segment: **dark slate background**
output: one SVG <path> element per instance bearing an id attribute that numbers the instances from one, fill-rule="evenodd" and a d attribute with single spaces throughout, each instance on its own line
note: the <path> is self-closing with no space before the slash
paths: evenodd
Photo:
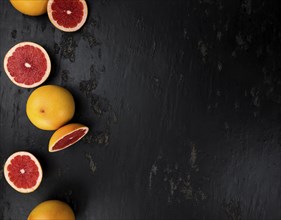
<path id="1" fill-rule="evenodd" d="M 280 0 L 177 0 L 173 1 L 147 0 L 88 0 L 89 12 L 87 21 L 82 29 L 74 33 L 64 33 L 53 27 L 47 16 L 31 17 L 23 15 L 15 10 L 8 1 L 1 1 L 0 6 L 0 106 L 0 162 L 2 167 L 7 157 L 16 151 L 27 150 L 37 156 L 43 167 L 44 177 L 40 187 L 32 194 L 21 194 L 12 189 L 4 179 L 2 169 L 0 178 L 0 218 L 17 220 L 26 218 L 34 206 L 47 199 L 59 199 L 68 202 L 74 210 L 78 219 L 84 220 L 181 219 L 281 219 L 280 202 L 281 170 L 280 166 L 281 116 L 281 5 Z M 52 72 L 45 84 L 57 84 L 69 89 L 75 97 L 77 111 L 72 121 L 87 124 L 90 128 L 89 134 L 78 143 L 66 150 L 50 154 L 47 148 L 49 139 L 53 132 L 39 130 L 30 123 L 25 112 L 26 101 L 33 89 L 24 89 L 13 85 L 4 72 L 3 61 L 5 53 L 14 45 L 23 41 L 31 41 L 41 44 L 48 52 L 52 61 Z"/>

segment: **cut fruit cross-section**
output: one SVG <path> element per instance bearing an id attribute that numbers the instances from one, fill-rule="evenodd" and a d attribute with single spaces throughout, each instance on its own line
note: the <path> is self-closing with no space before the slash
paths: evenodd
<path id="1" fill-rule="evenodd" d="M 77 142 L 86 135 L 89 130 L 89 128 L 81 124 L 77 123 L 70 123 L 72 124 L 68 124 L 60 128 L 56 131 L 54 133 L 50 139 L 49 144 L 49 150 L 50 152 L 54 152 L 62 150 L 69 147 Z"/>
<path id="2" fill-rule="evenodd" d="M 22 42 L 17 44 L 10 49 L 5 56 L 4 61 L 4 69 L 7 75 L 12 82 L 18 86 L 25 88 L 33 88 L 38 86 L 45 82 L 49 75 L 51 70 L 51 62 L 48 54 L 43 47 L 35 43 L 31 42 Z"/>
<path id="3" fill-rule="evenodd" d="M 13 154 L 9 157 L 5 163 L 4 168 L 4 174 L 5 178 L 11 187 L 13 188 L 19 192 L 24 193 L 28 193 L 32 192 L 38 188 L 42 180 L 42 170 L 41 166 L 39 162 L 35 156 L 28 152 L 22 151 Z"/>
<path id="4" fill-rule="evenodd" d="M 68 32 L 73 32 L 78 30 L 83 26 L 86 21 L 88 13 L 88 9 L 87 4 L 85 0 L 50 0 L 48 1 L 47 10 L 48 16 L 52 24 L 57 28 L 63 31 Z"/>

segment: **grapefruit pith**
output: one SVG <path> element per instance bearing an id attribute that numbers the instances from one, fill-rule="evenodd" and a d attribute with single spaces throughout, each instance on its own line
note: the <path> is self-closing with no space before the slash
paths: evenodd
<path id="1" fill-rule="evenodd" d="M 32 192 L 38 188 L 42 180 L 42 175 L 43 177 L 41 165 L 35 156 L 28 152 L 22 151 L 20 151 L 13 154 L 9 157 L 5 163 L 4 168 L 4 174 L 5 178 L 11 187 L 18 191 L 19 192 L 24 193 L 28 193 Z"/>
<path id="2" fill-rule="evenodd" d="M 18 86 L 25 88 L 33 88 L 40 85 L 45 82 L 49 75 L 51 70 L 51 62 L 48 54 L 45 49 L 41 46 L 35 43 L 31 42 L 21 42 L 12 47 L 6 54 L 4 58 L 4 69 L 7 75 L 12 82 Z"/>
<path id="3" fill-rule="evenodd" d="M 87 4 L 85 0 L 49 0 L 47 6 L 47 12 L 49 19 L 54 26 L 59 29 L 66 32 L 73 32 L 78 30 L 83 26 L 86 21 L 88 13 L 88 9 Z"/>
<path id="4" fill-rule="evenodd" d="M 10 2 L 13 6 L 16 9 L 20 12 L 27 15 L 32 16 L 38 16 L 46 13 L 47 11 L 47 4 L 48 0 L 10 0 Z"/>
<path id="5" fill-rule="evenodd" d="M 49 150 L 50 152 L 54 152 L 62 150 L 69 147 L 77 142 L 85 136 L 89 130 L 90 129 L 86 126 L 78 123 L 72 123 L 63 126 L 56 131 L 54 133 L 51 137 L 49 143 Z"/>
<path id="6" fill-rule="evenodd" d="M 70 120 L 71 120 L 74 115 L 75 110 L 75 106 L 74 99 L 71 93 L 66 89 L 60 86 L 54 85 L 46 85 L 38 88 L 34 90 L 28 98 L 26 105 L 26 112 L 29 119 L 33 125 L 40 129 L 45 130 L 55 130 L 62 126 Z"/>
<path id="7" fill-rule="evenodd" d="M 66 203 L 58 200 L 48 200 L 41 203 L 34 208 L 30 213 L 27 219 L 28 220 L 75 220 L 75 216 L 73 211 L 71 207 Z"/>

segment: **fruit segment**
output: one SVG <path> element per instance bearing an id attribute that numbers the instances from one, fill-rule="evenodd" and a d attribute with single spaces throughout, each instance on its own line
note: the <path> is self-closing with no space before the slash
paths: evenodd
<path id="1" fill-rule="evenodd" d="M 89 128 L 81 124 L 77 123 L 70 123 L 72 124 L 68 124 L 60 128 L 54 133 L 50 139 L 49 144 L 49 150 L 50 152 L 54 152 L 62 150 L 74 144 L 84 137 L 87 133 L 89 130 Z"/>

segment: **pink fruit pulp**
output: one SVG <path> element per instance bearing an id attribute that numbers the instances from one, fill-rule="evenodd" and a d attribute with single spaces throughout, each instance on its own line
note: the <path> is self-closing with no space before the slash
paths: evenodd
<path id="1" fill-rule="evenodd" d="M 66 148 L 68 146 L 73 144 L 79 140 L 86 134 L 87 130 L 88 129 L 79 129 L 67 135 L 66 135 L 61 139 L 53 146 L 52 150 L 60 150 Z"/>
<path id="2" fill-rule="evenodd" d="M 44 76 L 45 76 L 47 68 L 47 61 L 44 54 L 40 49 L 30 45 L 24 45 L 26 46 L 18 47 L 8 59 L 7 68 L 10 74 L 14 79 L 17 83 L 28 85 L 32 85 L 41 81 Z"/>
<path id="3" fill-rule="evenodd" d="M 39 171 L 37 166 L 33 160 L 27 155 L 16 155 L 11 161 L 7 168 L 8 172 L 8 177 L 9 175 L 10 180 L 16 187 L 25 189 L 34 187 L 36 185 L 39 175 Z"/>
<path id="4" fill-rule="evenodd" d="M 62 26 L 66 28 L 73 28 L 75 27 L 82 21 L 83 17 L 83 4 L 78 0 L 71 0 L 67 1 L 63 0 L 54 0 L 54 1 L 51 7 L 53 19 L 61 26 Z"/>

